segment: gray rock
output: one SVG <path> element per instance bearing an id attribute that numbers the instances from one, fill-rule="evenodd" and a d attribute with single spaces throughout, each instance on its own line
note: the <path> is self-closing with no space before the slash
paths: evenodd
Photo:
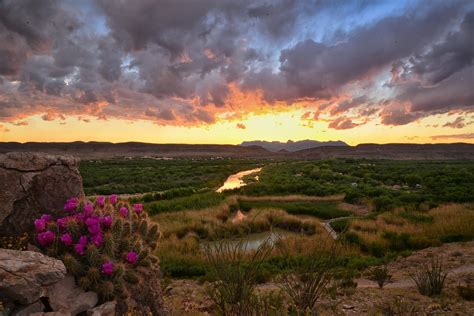
<path id="1" fill-rule="evenodd" d="M 0 155 L 0 235 L 18 235 L 24 232 L 33 232 L 33 221 L 44 213 L 57 214 L 62 211 L 64 204 L 69 197 L 83 195 L 82 182 L 78 167 L 79 159 L 72 156 L 58 156 L 41 153 L 14 152 Z"/>
<path id="2" fill-rule="evenodd" d="M 48 288 L 47 296 L 48 296 L 50 305 L 54 311 L 67 311 L 74 315 L 88 310 L 94 307 L 98 302 L 98 298 L 96 292 L 86 292 L 76 285 L 73 276 L 68 276 Z"/>
<path id="3" fill-rule="evenodd" d="M 0 292 L 12 300 L 20 303 L 26 305 L 33 303 L 46 294 L 47 286 L 54 284 L 65 277 L 66 273 L 66 269 L 62 261 L 49 257 L 37 252 L 0 249 Z"/>
<path id="4" fill-rule="evenodd" d="M 35 313 L 43 312 L 44 308 L 45 308 L 41 301 L 37 301 L 29 305 L 21 307 L 16 310 L 11 314 L 14 316 L 27 316 L 32 314 Z"/>
<path id="5" fill-rule="evenodd" d="M 31 316 L 70 316 L 74 315 L 68 312 L 37 312 L 39 313 L 33 313 L 29 315 Z"/>
<path id="6" fill-rule="evenodd" d="M 110 301 L 96 307 L 92 309 L 87 312 L 87 315 L 92 316 L 114 316 L 116 312 L 116 301 Z"/>

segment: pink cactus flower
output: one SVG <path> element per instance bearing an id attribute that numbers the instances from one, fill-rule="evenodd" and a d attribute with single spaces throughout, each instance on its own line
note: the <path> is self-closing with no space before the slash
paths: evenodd
<path id="1" fill-rule="evenodd" d="M 34 222 L 36 231 L 37 233 L 42 232 L 45 230 L 46 226 L 46 222 L 45 220 L 40 218 L 41 219 L 36 219 Z"/>
<path id="2" fill-rule="evenodd" d="M 81 236 L 79 239 L 78 243 L 85 246 L 86 244 L 87 246 L 88 240 L 86 236 Z"/>
<path id="3" fill-rule="evenodd" d="M 89 202 L 87 202 L 87 203 L 84 207 L 84 211 L 83 209 L 84 214 L 86 217 L 90 216 L 93 212 L 93 204 Z"/>
<path id="4" fill-rule="evenodd" d="M 96 235 L 100 233 L 102 231 L 100 226 L 100 222 L 98 218 L 96 217 L 90 217 L 85 220 L 89 233 L 92 235 Z"/>
<path id="5" fill-rule="evenodd" d="M 104 206 L 105 204 L 105 197 L 103 196 L 98 196 L 96 199 L 96 204 L 100 206 Z"/>
<path id="6" fill-rule="evenodd" d="M 80 255 L 84 255 L 85 251 L 85 244 L 79 243 L 74 246 L 74 248 L 75 252 Z"/>
<path id="7" fill-rule="evenodd" d="M 113 194 L 109 196 L 109 200 L 111 204 L 113 204 L 117 203 L 118 197 L 116 194 Z"/>
<path id="8" fill-rule="evenodd" d="M 44 220 L 46 222 L 51 222 L 52 220 L 52 219 L 51 215 L 47 214 L 43 214 L 40 219 Z"/>
<path id="9" fill-rule="evenodd" d="M 61 231 L 65 231 L 67 228 L 69 221 L 73 218 L 69 217 L 64 217 L 56 220 L 56 224 Z"/>
<path id="10" fill-rule="evenodd" d="M 71 234 L 69 233 L 65 233 L 61 235 L 60 239 L 63 244 L 67 246 L 71 246 L 73 241 L 72 238 Z"/>
<path id="11" fill-rule="evenodd" d="M 126 256 L 126 259 L 128 263 L 135 264 L 137 262 L 138 258 L 138 257 L 137 253 L 133 251 L 129 251 Z"/>
<path id="12" fill-rule="evenodd" d="M 143 210 L 143 204 L 139 203 L 135 203 L 137 204 L 134 204 L 133 209 L 136 212 L 134 213 L 140 214 Z"/>
<path id="13" fill-rule="evenodd" d="M 95 246 L 100 247 L 102 245 L 103 241 L 103 237 L 102 233 L 99 233 L 91 237 L 91 241 Z"/>
<path id="14" fill-rule="evenodd" d="M 71 212 L 76 210 L 79 203 L 79 200 L 77 198 L 73 197 L 71 198 L 69 198 L 64 206 L 64 210 L 67 211 Z"/>
<path id="15" fill-rule="evenodd" d="M 112 275 L 114 270 L 113 263 L 110 261 L 106 261 L 102 266 L 102 273 L 105 275 L 110 276 Z"/>
<path id="16" fill-rule="evenodd" d="M 120 216 L 124 218 L 126 218 L 128 214 L 128 209 L 125 207 L 121 207 L 119 210 Z"/>
<path id="17" fill-rule="evenodd" d="M 101 221 L 105 228 L 110 228 L 112 224 L 112 217 L 109 215 L 107 215 L 103 217 L 102 216 Z"/>
<path id="18" fill-rule="evenodd" d="M 54 242 L 55 238 L 55 234 L 51 231 L 47 231 L 37 234 L 37 239 L 39 243 L 42 247 L 46 247 L 50 245 Z"/>

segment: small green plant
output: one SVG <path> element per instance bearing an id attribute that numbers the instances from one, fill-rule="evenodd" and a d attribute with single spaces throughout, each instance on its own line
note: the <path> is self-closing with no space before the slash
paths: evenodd
<path id="1" fill-rule="evenodd" d="M 433 296 L 441 294 L 446 278 L 448 274 L 445 269 L 441 260 L 436 258 L 433 258 L 429 265 L 427 264 L 422 265 L 415 273 L 410 276 L 415 283 L 417 287 L 420 294 L 427 296 Z"/>
<path id="2" fill-rule="evenodd" d="M 248 250 L 245 242 L 242 240 L 237 243 L 227 243 L 223 241 L 211 246 L 205 248 L 206 259 L 209 265 L 209 274 L 215 281 L 208 288 L 208 294 L 215 305 L 219 314 L 226 315 L 253 315 L 255 306 L 255 288 L 257 284 L 262 264 L 272 251 L 272 243 L 268 240 L 260 245 L 258 249 L 254 251 Z"/>
<path id="3" fill-rule="evenodd" d="M 391 282 L 392 276 L 389 272 L 389 271 L 386 265 L 382 266 L 380 266 L 374 267 L 369 270 L 368 277 L 371 280 L 377 282 L 378 285 L 380 289 L 382 289 L 384 285 L 390 282 Z"/>

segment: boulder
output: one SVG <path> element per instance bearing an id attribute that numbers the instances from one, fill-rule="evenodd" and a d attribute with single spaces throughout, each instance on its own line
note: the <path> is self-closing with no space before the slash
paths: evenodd
<path id="1" fill-rule="evenodd" d="M 37 301 L 42 297 L 46 295 L 48 286 L 53 284 L 64 278 L 66 274 L 66 269 L 62 261 L 49 257 L 37 252 L 0 249 L 0 293 L 13 301 L 16 301 L 24 305 L 28 305 Z"/>
<path id="2" fill-rule="evenodd" d="M 44 213 L 56 214 L 62 210 L 67 198 L 74 196 L 78 197 L 83 195 L 82 182 L 78 167 L 80 159 L 66 155 L 60 156 L 41 153 L 17 152 L 0 154 L 0 235 L 19 235 L 24 232 L 33 232 L 33 221 Z"/>
<path id="3" fill-rule="evenodd" d="M 92 316 L 112 316 L 116 315 L 116 308 L 117 302 L 115 301 L 110 301 L 96 307 L 92 309 L 87 312 L 87 315 Z"/>
<path id="4" fill-rule="evenodd" d="M 41 301 L 38 301 L 26 306 L 22 306 L 15 310 L 12 315 L 15 316 L 28 316 L 34 313 L 36 313 L 43 312 L 43 311 L 45 307 Z"/>
<path id="5" fill-rule="evenodd" d="M 67 277 L 48 288 L 48 292 L 47 294 L 51 308 L 55 311 L 67 311 L 74 315 L 84 312 L 94 307 L 98 301 L 98 295 L 94 292 L 86 292 L 74 284 L 76 283 L 72 276 L 67 276 Z"/>

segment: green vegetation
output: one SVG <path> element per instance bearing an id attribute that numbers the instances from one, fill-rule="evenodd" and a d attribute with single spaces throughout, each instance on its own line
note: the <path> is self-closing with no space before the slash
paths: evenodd
<path id="1" fill-rule="evenodd" d="M 189 159 L 159 160 L 153 159 L 113 159 L 109 160 L 81 161 L 80 171 L 84 181 L 84 190 L 86 195 L 101 194 L 143 193 L 181 188 L 191 188 L 197 190 L 208 187 L 212 189 L 222 184 L 229 175 L 239 171 L 254 168 L 263 164 L 255 160 L 225 159 L 203 159 L 199 160 Z"/>
<path id="2" fill-rule="evenodd" d="M 470 161 L 400 161 L 353 159 L 334 159 L 333 160 L 282 162 L 266 166 L 259 175 L 259 181 L 241 189 L 241 193 L 245 195 L 277 195 L 300 194 L 316 196 L 323 196 L 346 193 L 345 200 L 350 203 L 372 201 L 376 211 L 385 211 L 400 207 L 415 209 L 428 209 L 445 202 L 474 202 L 474 163 Z"/>
<path id="3" fill-rule="evenodd" d="M 323 219 L 329 219 L 347 216 L 351 214 L 350 212 L 339 209 L 336 202 L 316 201 L 270 201 L 261 200 L 257 201 L 240 201 L 240 209 L 244 211 L 248 211 L 252 209 L 272 208 L 285 210 L 287 213 L 295 215 L 308 215 Z"/>
<path id="4" fill-rule="evenodd" d="M 289 276 L 291 282 L 299 282 L 298 286 L 305 286 L 304 281 L 295 279 L 298 266 L 304 266 L 314 255 L 329 250 L 321 248 L 342 244 L 342 250 L 330 261 L 335 270 L 333 283 L 347 288 L 353 285 L 352 278 L 372 266 L 382 266 L 400 256 L 405 256 L 416 250 L 448 242 L 473 240 L 474 203 L 474 163 L 467 161 L 403 161 L 340 159 L 313 161 L 265 161 L 229 159 L 221 160 L 197 160 L 179 159 L 170 161 L 147 159 L 87 161 L 81 164 L 86 193 L 148 193 L 141 196 L 134 196 L 130 201 L 144 203 L 145 209 L 160 226 L 161 239 L 155 254 L 159 257 L 161 270 L 166 277 L 179 278 L 197 278 L 212 281 L 241 275 L 232 271 L 219 277 L 203 250 L 203 244 L 224 240 L 242 238 L 255 233 L 265 234 L 276 230 L 281 231 L 283 237 L 275 243 L 275 249 L 259 262 L 258 269 L 253 278 L 251 288 L 256 282 L 275 281 L 276 277 Z M 248 185 L 226 193 L 216 193 L 215 189 L 220 186 L 230 174 L 264 165 L 257 182 L 253 175 L 244 178 Z M 383 286 L 390 278 L 386 268 L 373 268 L 371 277 Z M 303 303 L 296 292 L 292 304 L 301 308 L 313 308 L 319 294 L 316 290 L 309 301 Z M 334 241 L 320 223 L 327 220 L 340 237 Z M 273 298 L 251 295 L 246 298 L 254 302 L 271 302 Z M 217 289 L 216 303 L 225 295 L 226 287 Z M 281 248 L 290 249 L 286 254 L 276 250 Z M 248 262 L 244 261 L 236 265 L 245 267 Z M 221 311 L 230 306 L 221 303 Z"/>
<path id="5" fill-rule="evenodd" d="M 187 209 L 187 210 L 200 209 L 216 206 L 220 204 L 224 201 L 225 197 L 224 195 L 210 191 L 211 192 L 200 193 L 168 200 L 164 200 L 153 202 L 146 204 L 146 207 L 150 215 L 155 215 L 164 212 L 172 212 L 179 211 Z"/>

